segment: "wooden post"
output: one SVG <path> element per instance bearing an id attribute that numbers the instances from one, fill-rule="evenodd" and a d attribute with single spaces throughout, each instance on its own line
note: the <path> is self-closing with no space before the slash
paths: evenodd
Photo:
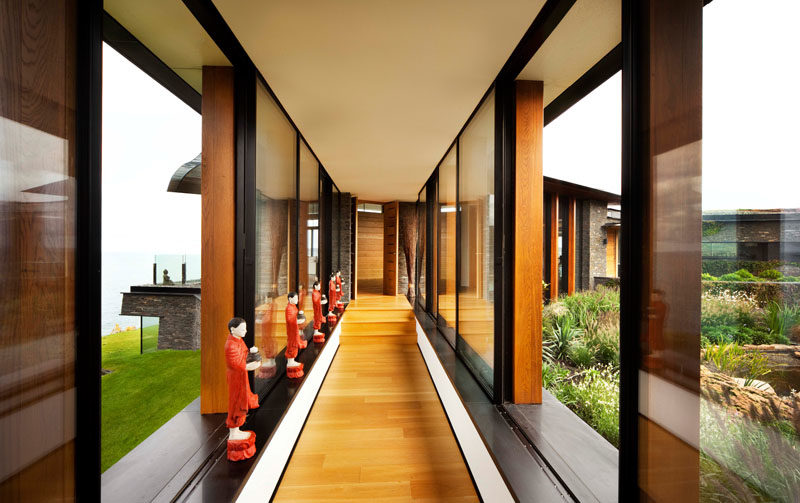
<path id="1" fill-rule="evenodd" d="M 572 295 L 575 291 L 575 270 L 576 266 L 575 257 L 576 230 L 575 228 L 576 200 L 571 197 L 568 204 L 568 216 L 565 229 L 567 233 L 567 260 L 566 264 L 567 270 L 567 294 Z"/>
<path id="2" fill-rule="evenodd" d="M 550 249 L 550 277 L 549 300 L 558 300 L 559 290 L 558 265 L 558 224 L 559 202 L 559 195 L 553 192 L 550 202 L 550 237 L 549 241 Z"/>
<path id="3" fill-rule="evenodd" d="M 515 239 L 514 264 L 514 318 L 513 397 L 514 403 L 542 403 L 542 284 L 543 234 L 540 226 L 543 219 L 543 159 L 542 154 L 543 132 L 543 83 L 539 81 L 516 81 L 516 92 L 515 229 L 515 237 L 525 236 L 525 239 Z"/>
<path id="4" fill-rule="evenodd" d="M 201 414 L 226 412 L 228 398 L 224 349 L 228 322 L 234 315 L 235 234 L 235 153 L 234 114 L 234 80 L 232 67 L 203 67 L 202 119 L 201 244 Z"/>

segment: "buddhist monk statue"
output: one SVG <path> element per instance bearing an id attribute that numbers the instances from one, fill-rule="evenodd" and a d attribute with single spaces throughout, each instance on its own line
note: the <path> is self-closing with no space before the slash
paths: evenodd
<path id="1" fill-rule="evenodd" d="M 324 342 L 325 338 L 324 334 L 320 330 L 321 327 L 325 320 L 323 313 L 322 306 L 327 303 L 327 299 L 323 300 L 321 290 L 321 286 L 318 280 L 313 284 L 312 300 L 314 315 L 313 327 L 314 327 L 313 339 L 315 343 L 320 343 Z"/>
<path id="2" fill-rule="evenodd" d="M 238 461 L 250 458 L 255 454 L 255 433 L 251 431 L 243 431 L 239 428 L 244 424 L 248 411 L 259 406 L 257 395 L 251 392 L 249 384 L 248 371 L 257 370 L 261 365 L 260 358 L 255 358 L 248 364 L 248 355 L 256 356 L 259 350 L 255 347 L 248 350 L 243 338 L 247 331 L 246 322 L 241 318 L 236 317 L 229 321 L 228 326 L 229 334 L 225 343 L 226 374 L 229 394 L 228 403 L 228 414 L 225 425 L 229 428 L 229 434 L 227 446 L 227 458 L 232 461 Z"/>
<path id="3" fill-rule="evenodd" d="M 287 339 L 286 353 L 287 363 L 287 376 L 290 378 L 299 378 L 304 376 L 303 364 L 295 360 L 300 349 L 299 332 L 297 321 L 298 309 L 297 307 L 298 297 L 297 293 L 291 292 L 288 296 L 288 303 L 285 312 Z"/>

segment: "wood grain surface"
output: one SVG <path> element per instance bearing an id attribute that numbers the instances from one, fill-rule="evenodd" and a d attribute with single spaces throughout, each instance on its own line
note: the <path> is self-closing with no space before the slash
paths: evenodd
<path id="1" fill-rule="evenodd" d="M 516 181 L 515 236 L 526 236 L 526 239 L 516 239 L 514 253 L 514 316 L 513 399 L 515 403 L 542 403 L 542 284 L 543 234 L 539 225 L 543 220 L 543 83 L 539 81 L 517 81 L 516 86 Z M 558 281 L 551 280 L 551 289 Z M 551 262 L 556 263 L 554 254 Z"/>
<path id="2" fill-rule="evenodd" d="M 343 322 L 339 349 L 284 474 L 274 500 L 279 502 L 432 501 L 462 502 L 479 501 L 470 477 L 416 343 L 415 323 L 409 303 L 403 296 L 372 296 L 361 293 L 349 306 Z M 385 328 L 369 333 L 370 326 Z M 386 330 L 390 322 L 395 328 Z"/>
<path id="3" fill-rule="evenodd" d="M 234 287 L 235 178 L 234 111 L 234 80 L 232 67 L 203 67 L 202 120 L 202 156 L 201 205 L 202 209 L 201 238 L 201 414 L 226 412 L 228 398 L 224 354 L 224 345 L 227 334 L 227 323 L 234 315 Z"/>

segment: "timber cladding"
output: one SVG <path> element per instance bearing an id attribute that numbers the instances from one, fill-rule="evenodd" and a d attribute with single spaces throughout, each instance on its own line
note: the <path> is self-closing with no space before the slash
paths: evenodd
<path id="1" fill-rule="evenodd" d="M 358 286 L 359 292 L 380 293 L 383 278 L 383 242 L 384 238 L 383 231 L 383 214 L 377 213 L 357 212 L 357 246 L 356 265 Z"/>
<path id="2" fill-rule="evenodd" d="M 202 162 L 203 176 L 201 182 L 201 292 L 201 414 L 227 412 L 227 399 L 226 368 L 224 356 L 224 345 L 227 334 L 227 323 L 234 315 L 235 234 L 235 146 L 234 123 L 234 76 L 232 67 L 203 67 L 202 120 Z"/>

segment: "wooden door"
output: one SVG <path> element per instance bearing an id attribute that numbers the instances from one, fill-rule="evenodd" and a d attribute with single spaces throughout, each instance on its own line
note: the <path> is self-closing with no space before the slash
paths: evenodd
<path id="1" fill-rule="evenodd" d="M 398 234 L 399 212 L 399 201 L 395 201 L 383 204 L 384 228 L 383 253 L 383 295 L 397 295 L 398 252 Z"/>

